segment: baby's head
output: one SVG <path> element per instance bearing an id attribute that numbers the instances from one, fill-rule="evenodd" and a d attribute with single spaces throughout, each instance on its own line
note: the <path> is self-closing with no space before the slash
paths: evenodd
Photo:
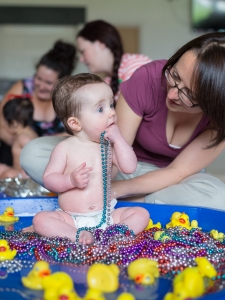
<path id="1" fill-rule="evenodd" d="M 52 94 L 53 107 L 57 115 L 63 123 L 65 127 L 66 132 L 73 135 L 73 133 L 67 122 L 69 117 L 74 117 L 79 118 L 81 113 L 82 107 L 89 99 L 84 98 L 84 92 L 87 87 L 87 85 L 103 83 L 106 84 L 102 78 L 96 75 L 88 73 L 80 73 L 80 74 L 69 76 L 64 77 L 58 81 L 58 83 L 53 87 Z"/>
<path id="2" fill-rule="evenodd" d="M 25 97 L 18 97 L 13 98 L 10 98 L 3 107 L 3 115 L 7 122 L 10 127 L 12 126 L 16 126 L 19 124 L 23 126 L 21 127 L 31 126 L 33 122 L 33 116 L 34 108 L 32 103 L 30 99 Z"/>

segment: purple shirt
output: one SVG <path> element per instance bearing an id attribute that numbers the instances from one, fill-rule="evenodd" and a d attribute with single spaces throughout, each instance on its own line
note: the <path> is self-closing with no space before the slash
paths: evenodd
<path id="1" fill-rule="evenodd" d="M 167 92 L 165 76 L 161 81 L 161 72 L 167 60 L 157 60 L 149 63 L 139 68 L 131 77 L 131 78 L 121 84 L 120 89 L 126 101 L 130 107 L 137 115 L 142 117 L 142 121 L 137 132 L 133 147 L 139 161 L 151 163 L 159 167 L 167 167 L 181 151 L 201 133 L 204 131 L 209 123 L 209 117 L 203 116 L 188 142 L 179 149 L 175 149 L 169 146 L 166 135 L 166 125 L 168 109 L 166 105 L 166 98 Z"/>

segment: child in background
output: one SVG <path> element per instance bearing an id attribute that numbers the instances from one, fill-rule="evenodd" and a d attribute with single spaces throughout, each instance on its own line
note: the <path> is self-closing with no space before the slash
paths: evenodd
<path id="1" fill-rule="evenodd" d="M 101 221 L 103 209 L 103 196 L 102 167 L 100 147 L 100 134 L 105 131 L 104 139 L 112 141 L 112 163 L 122 172 L 127 174 L 136 171 L 137 160 L 133 150 L 122 136 L 116 124 L 116 114 L 114 108 L 114 100 L 112 90 L 99 76 L 87 73 L 72 76 L 68 76 L 60 79 L 53 89 L 52 95 L 53 105 L 56 113 L 63 123 L 67 132 L 72 136 L 61 142 L 54 148 L 48 164 L 45 170 L 43 177 L 44 184 L 46 188 L 59 194 L 58 199 L 60 210 L 52 211 L 40 212 L 33 217 L 33 228 L 35 232 L 43 236 L 51 237 L 54 236 L 67 237 L 75 242 L 78 228 L 97 226 Z M 149 221 L 149 215 L 148 211 L 140 207 L 125 207 L 114 209 L 117 201 L 111 197 L 111 207 L 110 224 L 125 224 L 136 234 L 144 230 Z M 79 242 L 86 244 L 92 244 L 94 239 L 92 234 L 88 231 L 82 230 L 79 236 Z M 105 221 L 101 228 L 105 229 L 107 225 Z"/>
<path id="2" fill-rule="evenodd" d="M 14 140 L 12 145 L 13 167 L 8 166 L 1 172 L 0 177 L 3 178 L 11 178 L 18 177 L 26 178 L 27 176 L 23 170 L 20 165 L 20 154 L 23 148 L 27 143 L 33 139 L 38 137 L 34 130 L 32 129 L 33 117 L 33 112 L 34 110 L 33 105 L 30 99 L 22 96 L 17 97 L 16 95 L 12 95 L 13 98 L 9 98 L 8 103 L 7 101 L 3 108 L 3 113 L 4 117 L 7 122 L 9 128 L 8 129 L 10 133 L 14 136 Z"/>

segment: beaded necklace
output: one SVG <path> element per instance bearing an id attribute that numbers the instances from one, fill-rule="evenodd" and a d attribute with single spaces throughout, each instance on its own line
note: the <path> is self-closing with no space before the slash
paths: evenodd
<path id="1" fill-rule="evenodd" d="M 105 222 L 109 227 L 110 223 L 110 217 L 111 211 L 110 213 L 111 195 L 111 173 L 112 163 L 111 148 L 111 144 L 109 140 L 104 140 L 105 130 L 100 136 L 100 149 L 101 153 L 102 169 L 103 192 L 103 209 L 102 216 L 101 220 L 99 224 L 93 227 L 82 227 L 77 230 L 76 237 L 76 241 L 78 244 L 79 240 L 79 236 L 80 232 L 84 230 L 87 231 L 94 232 L 94 230 L 100 228 Z"/>

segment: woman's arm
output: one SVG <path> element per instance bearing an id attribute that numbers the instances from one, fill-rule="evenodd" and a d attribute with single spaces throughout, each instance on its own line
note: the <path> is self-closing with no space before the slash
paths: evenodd
<path id="1" fill-rule="evenodd" d="M 3 107 L 8 100 L 8 95 L 10 94 L 14 94 L 21 95 L 23 87 L 22 86 L 22 81 L 18 81 L 12 86 L 4 96 L 1 102 L 0 103 L 0 139 L 9 145 L 12 145 L 13 142 L 15 137 L 8 131 L 8 126 L 6 121 L 3 116 L 3 112 L 2 111 Z"/>
<path id="2" fill-rule="evenodd" d="M 207 130 L 200 135 L 185 148 L 174 160 L 168 167 L 147 173 L 138 177 L 131 179 L 120 181 L 115 181 L 112 186 L 115 197 L 127 197 L 131 195 L 144 195 L 158 191 L 167 187 L 178 183 L 187 177 L 198 172 L 210 164 L 225 148 L 225 142 L 221 144 L 217 147 L 210 149 L 204 149 L 209 145 L 212 136 L 210 130 Z"/>
<path id="3" fill-rule="evenodd" d="M 142 120 L 142 117 L 134 113 L 125 100 L 122 94 L 120 94 L 118 101 L 116 105 L 117 123 L 117 124 L 122 135 L 128 143 L 131 147 L 133 143 L 138 129 Z"/>

